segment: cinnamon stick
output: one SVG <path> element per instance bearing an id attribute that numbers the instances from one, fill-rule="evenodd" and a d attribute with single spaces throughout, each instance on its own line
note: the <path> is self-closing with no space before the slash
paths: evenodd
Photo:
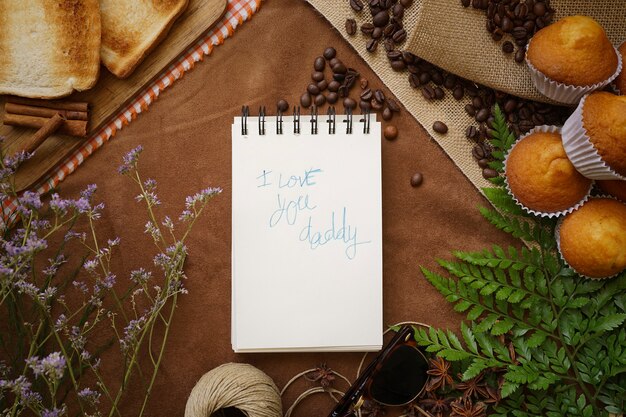
<path id="1" fill-rule="evenodd" d="M 66 119 L 69 120 L 88 120 L 88 113 L 81 111 L 57 110 L 49 108 L 32 106 L 28 105 L 11 103 L 7 102 L 5 105 L 5 112 L 20 115 L 43 117 L 49 118 L 58 113 Z"/>
<path id="2" fill-rule="evenodd" d="M 41 107 L 51 109 L 73 111 L 84 112 L 88 112 L 89 103 L 85 102 L 75 102 L 56 100 L 45 100 L 31 99 L 20 97 L 15 96 L 11 96 L 6 98 L 8 103 L 18 104 L 37 107 Z"/>
<path id="3" fill-rule="evenodd" d="M 64 123 L 65 119 L 60 113 L 57 113 L 47 120 L 47 121 L 24 145 L 22 149 L 27 152 L 32 152 L 40 145 L 50 136 L 58 130 Z"/>
<path id="4" fill-rule="evenodd" d="M 27 127 L 39 129 L 45 125 L 48 122 L 49 118 L 13 114 L 9 113 L 5 113 L 4 118 L 4 124 L 14 126 Z M 87 136 L 87 121 L 77 120 L 66 120 L 59 129 L 58 132 L 67 135 L 85 137 Z"/>

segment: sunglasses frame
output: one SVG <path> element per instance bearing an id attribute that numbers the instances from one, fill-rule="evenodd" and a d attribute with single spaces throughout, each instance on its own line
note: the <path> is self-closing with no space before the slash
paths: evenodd
<path id="1" fill-rule="evenodd" d="M 405 323 L 398 331 L 392 339 L 378 354 L 346 392 L 342 398 L 336 405 L 329 415 L 329 417 L 345 417 L 356 414 L 366 399 L 366 394 L 368 391 L 374 376 L 380 369 L 391 353 L 401 346 L 406 345 L 410 346 L 416 350 L 428 365 L 428 360 L 422 351 L 411 341 L 413 334 L 413 328 Z M 418 393 L 408 401 L 402 404 L 386 404 L 378 400 L 371 398 L 376 403 L 387 406 L 400 406 L 408 404 L 420 396 L 423 392 L 427 384 L 429 376 L 426 381 Z"/>

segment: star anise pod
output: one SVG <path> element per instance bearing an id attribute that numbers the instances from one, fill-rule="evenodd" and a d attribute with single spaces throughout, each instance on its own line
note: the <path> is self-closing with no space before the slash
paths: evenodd
<path id="1" fill-rule="evenodd" d="M 429 359 L 430 368 L 427 372 L 430 377 L 426 386 L 426 390 L 429 392 L 435 391 L 440 388 L 445 390 L 446 384 L 453 387 L 454 383 L 452 375 L 450 375 L 450 363 L 440 357 L 436 357 L 433 359 Z"/>
<path id="2" fill-rule="evenodd" d="M 501 399 L 500 391 L 487 385 L 486 388 L 488 395 L 483 401 L 484 403 L 488 404 L 497 405 Z"/>
<path id="3" fill-rule="evenodd" d="M 385 407 L 376 402 L 366 399 L 363 403 L 360 408 L 361 414 L 364 417 L 382 417 L 385 413 Z"/>
<path id="4" fill-rule="evenodd" d="M 419 405 L 431 413 L 435 417 L 440 417 L 448 414 L 451 409 L 450 404 L 456 399 L 449 397 L 445 397 L 443 398 L 439 397 L 434 393 L 429 393 L 428 398 L 423 398 L 419 400 Z"/>
<path id="5" fill-rule="evenodd" d="M 484 403 L 480 402 L 474 404 L 472 401 L 463 397 L 451 403 L 451 407 L 452 411 L 449 417 L 486 417 L 486 407 Z"/>
<path id="6" fill-rule="evenodd" d="M 322 363 L 316 368 L 312 371 L 305 374 L 305 378 L 310 381 L 319 382 L 321 386 L 325 389 L 331 386 L 333 382 L 336 378 L 333 371 L 324 363 Z"/>
<path id="7" fill-rule="evenodd" d="M 487 384 L 482 381 L 485 374 L 481 373 L 473 378 L 466 381 L 462 381 L 456 385 L 456 389 L 457 389 L 463 392 L 463 398 L 469 398 L 473 397 L 477 399 L 482 399 L 489 398 L 489 393 L 487 390 Z M 463 376 L 459 374 L 459 380 Z"/>

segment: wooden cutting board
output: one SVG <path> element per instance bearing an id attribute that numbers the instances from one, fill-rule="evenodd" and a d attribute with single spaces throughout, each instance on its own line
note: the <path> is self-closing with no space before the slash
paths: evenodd
<path id="1" fill-rule="evenodd" d="M 98 131 L 145 87 L 162 73 L 165 69 L 213 26 L 223 15 L 226 9 L 227 0 L 190 0 L 188 8 L 176 22 L 165 40 L 155 48 L 130 77 L 123 80 L 116 78 L 103 67 L 98 81 L 95 87 L 89 91 L 73 94 L 64 100 L 86 101 L 90 103 L 91 111 L 89 126 L 90 135 Z M 64 135 L 52 135 L 36 151 L 34 156 L 23 164 L 15 175 L 15 184 L 18 191 L 28 189 L 42 179 L 85 142 L 86 138 L 77 138 Z M 0 125 L 0 136 L 6 137 L 2 149 L 5 155 L 11 155 L 23 147 L 24 143 L 36 130 Z M 4 96 L 0 96 L 0 118 L 4 117 Z"/>

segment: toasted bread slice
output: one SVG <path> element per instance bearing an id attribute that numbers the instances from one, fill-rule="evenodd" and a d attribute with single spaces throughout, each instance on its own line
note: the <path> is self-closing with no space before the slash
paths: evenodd
<path id="1" fill-rule="evenodd" d="M 0 94 L 10 94 L 34 98 L 54 98 L 66 96 L 76 90 L 82 91 L 93 87 L 97 80 L 100 66 L 99 56 L 101 33 L 99 6 L 98 0 L 1 0 L 0 5 Z"/>
<path id="2" fill-rule="evenodd" d="M 188 0 L 100 0 L 102 19 L 102 35 L 101 58 L 102 62 L 112 73 L 121 78 L 127 78 L 155 46 L 165 38 L 174 22 L 187 8 Z"/>

